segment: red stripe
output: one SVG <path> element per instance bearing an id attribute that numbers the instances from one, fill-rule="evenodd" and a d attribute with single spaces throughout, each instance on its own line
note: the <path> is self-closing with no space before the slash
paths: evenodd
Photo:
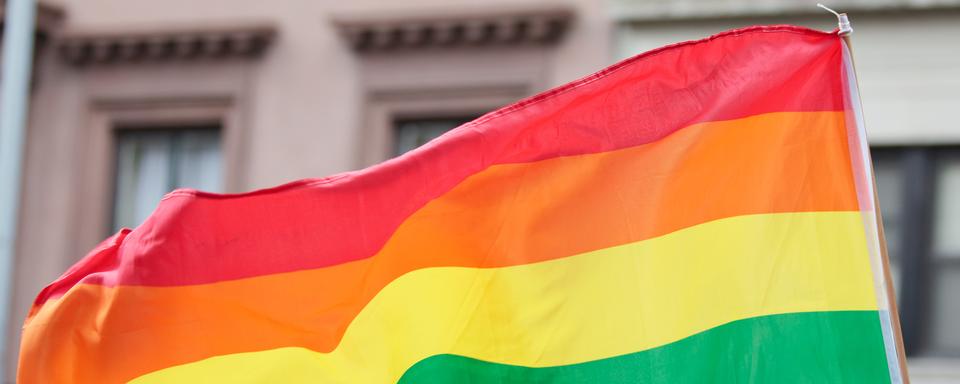
<path id="1" fill-rule="evenodd" d="M 320 179 L 304 180 L 271 189 L 236 195 L 218 195 L 186 190 L 171 192 L 147 221 L 120 241 L 92 253 L 37 297 L 37 304 L 59 295 L 81 280 L 85 283 L 164 286 L 205 283 L 340 264 L 374 255 L 407 216 L 473 174 L 495 164 L 528 162 L 566 155 L 602 152 L 652 142 L 693 123 L 724 120 L 777 111 L 843 111 L 840 40 L 836 35 L 787 25 L 734 30 L 699 41 L 681 43 L 638 55 L 590 76 L 485 115 L 404 156 L 364 170 Z"/>

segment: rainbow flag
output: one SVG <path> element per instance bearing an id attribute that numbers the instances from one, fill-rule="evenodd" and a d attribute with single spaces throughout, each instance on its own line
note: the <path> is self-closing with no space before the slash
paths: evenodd
<path id="1" fill-rule="evenodd" d="M 484 115 L 405 155 L 364 170 L 237 195 L 178 190 L 167 195 L 147 222 L 109 238 L 39 294 L 24 327 L 18 375 L 22 383 L 210 382 L 335 383 L 653 383 L 753 382 L 882 383 L 901 380 L 878 240 L 869 162 L 856 109 L 848 53 L 839 35 L 790 26 L 744 28 L 644 53 L 577 81 Z"/>

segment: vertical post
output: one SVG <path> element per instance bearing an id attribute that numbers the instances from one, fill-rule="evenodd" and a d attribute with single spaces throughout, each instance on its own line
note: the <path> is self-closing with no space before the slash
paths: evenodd
<path id="1" fill-rule="evenodd" d="M 5 15 L 3 36 L 2 71 L 0 75 L 0 360 L 0 380 L 5 380 L 7 374 L 5 364 L 7 356 L 8 332 L 11 314 L 13 266 L 21 181 L 22 161 L 34 42 L 35 5 L 34 0 L 6 0 L 5 5 Z"/>
<path id="2" fill-rule="evenodd" d="M 890 267 L 888 251 L 883 228 L 881 212 L 877 192 L 876 181 L 874 175 L 872 161 L 866 141 L 865 131 L 861 121 L 858 117 L 858 128 L 862 133 L 860 139 L 864 141 L 863 146 L 863 156 L 866 160 L 862 165 L 871 187 L 876 228 L 878 237 L 882 271 L 890 315 L 891 329 L 893 335 L 900 375 L 903 383 L 910 384 L 896 298 Z M 851 94 L 855 99 L 852 106 L 858 115 L 861 110 L 858 81 L 853 63 L 852 48 L 850 37 L 852 30 L 850 23 L 845 13 L 838 14 L 830 10 L 837 15 L 839 23 L 839 33 L 850 55 L 850 63 L 849 67 L 852 71 L 852 77 L 849 85 Z M 821 8 L 829 9 L 818 4 Z"/>

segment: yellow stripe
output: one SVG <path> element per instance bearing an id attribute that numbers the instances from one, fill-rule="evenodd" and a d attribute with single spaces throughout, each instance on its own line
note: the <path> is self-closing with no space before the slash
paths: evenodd
<path id="1" fill-rule="evenodd" d="M 653 348 L 737 319 L 788 312 L 877 309 L 860 213 L 856 212 L 820 212 L 751 215 L 729 218 L 698 225 L 657 238 L 540 263 L 489 269 L 450 267 L 423 269 L 404 275 L 386 287 L 353 321 L 337 349 L 327 355 L 296 347 L 220 356 L 155 372 L 136 379 L 136 383 L 204 381 L 247 382 L 396 382 L 406 369 L 425 357 L 442 353 L 452 353 L 500 363 L 539 366 L 571 364 Z"/>

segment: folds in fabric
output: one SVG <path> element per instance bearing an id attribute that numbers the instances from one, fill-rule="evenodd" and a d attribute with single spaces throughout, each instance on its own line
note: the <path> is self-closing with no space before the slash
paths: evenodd
<path id="1" fill-rule="evenodd" d="M 234 382 L 417 382 L 467 376 L 482 381 L 609 381 L 630 376 L 670 383 L 709 376 L 748 380 L 797 377 L 831 381 L 887 375 L 868 250 L 853 173 L 841 70 L 841 45 L 837 35 L 780 25 L 742 29 L 645 53 L 578 81 L 490 113 L 406 155 L 365 170 L 238 195 L 217 195 L 181 189 L 168 195 L 145 224 L 109 239 L 40 293 L 24 327 L 19 376 L 21 382 L 165 382 L 227 380 Z M 687 355 L 702 357 L 702 364 L 679 371 Z"/>

